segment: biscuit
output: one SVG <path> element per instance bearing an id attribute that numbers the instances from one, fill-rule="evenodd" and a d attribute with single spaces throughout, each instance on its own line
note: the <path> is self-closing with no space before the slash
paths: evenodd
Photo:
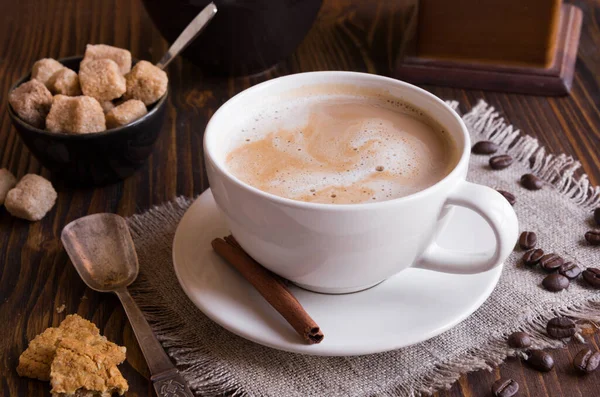
<path id="1" fill-rule="evenodd" d="M 125 358 L 125 348 L 108 341 L 105 337 L 101 336 L 97 327 L 92 323 L 75 314 L 76 315 L 68 315 L 57 328 L 48 328 L 41 334 L 37 336 L 30 342 L 28 348 L 20 355 L 17 373 L 21 376 L 28 377 L 48 381 L 51 377 L 51 365 L 55 357 L 57 348 L 62 340 L 66 338 L 76 340 L 90 347 L 103 356 L 103 360 L 114 365 L 121 363 Z"/>
<path id="2" fill-rule="evenodd" d="M 50 375 L 52 388 L 52 396 L 72 396 L 79 391 L 85 391 L 94 392 L 98 395 L 117 393 L 123 395 L 128 389 L 128 384 L 116 366 L 125 360 L 125 349 L 111 343 L 88 344 L 80 340 L 71 338 L 65 338 L 60 341 L 56 350 L 56 354 L 52 362 Z"/>

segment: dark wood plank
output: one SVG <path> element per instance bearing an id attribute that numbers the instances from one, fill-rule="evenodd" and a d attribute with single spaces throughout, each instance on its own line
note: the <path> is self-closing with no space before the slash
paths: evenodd
<path id="1" fill-rule="evenodd" d="M 62 227 L 72 220 L 90 213 L 108 211 L 127 216 L 160 204 L 179 195 L 194 196 L 208 188 L 201 149 L 203 129 L 209 118 L 222 103 L 237 92 L 266 79 L 295 72 L 317 70 L 352 70 L 391 75 L 408 21 L 406 10 L 412 6 L 412 0 L 376 2 L 365 0 L 325 0 L 317 22 L 295 54 L 270 71 L 258 76 L 229 79 L 208 76 L 187 61 L 178 58 L 169 68 L 172 90 L 167 119 L 162 134 L 148 163 L 133 176 L 122 183 L 95 189 L 70 189 L 59 185 L 59 198 L 55 209 L 41 222 L 31 224 L 11 217 L 0 208 L 0 381 L 0 396 L 48 396 L 48 384 L 17 377 L 15 370 L 17 359 L 29 340 L 48 326 L 57 325 L 67 313 L 77 312 L 95 322 L 109 338 L 128 347 L 128 358 L 122 370 L 132 386 L 130 395 L 153 395 L 144 361 L 123 311 L 116 297 L 95 293 L 85 287 L 70 264 L 58 240 Z M 139 0 L 24 0 L 17 2 L 0 1 L 0 89 L 3 93 L 39 58 L 48 56 L 57 58 L 84 52 L 85 43 L 105 43 L 130 48 L 135 57 L 157 61 L 168 46 L 150 22 Z M 600 78 L 600 4 L 595 0 L 580 0 L 572 2 L 583 10 L 584 20 L 573 88 L 570 97 L 550 98 L 429 86 L 424 87 L 442 98 L 459 100 L 464 111 L 484 98 L 524 132 L 534 135 L 552 152 L 570 154 L 578 158 L 594 184 L 600 183 Z M 558 367 L 549 374 L 540 375 L 513 359 L 491 372 L 480 371 L 464 376 L 448 391 L 439 392 L 438 396 L 487 396 L 492 381 L 501 375 L 513 377 L 520 383 L 522 396 L 595 396 L 600 388 L 600 372 L 586 377 L 578 377 L 568 368 L 579 346 L 571 345 L 566 349 L 553 352 Z M 0 167 L 7 167 L 19 176 L 29 172 L 48 174 L 30 154 L 11 127 L 4 99 L 0 104 Z M 57 314 L 55 308 L 66 304 L 65 313 Z M 598 349 L 600 338 L 596 335 L 591 342 Z"/>

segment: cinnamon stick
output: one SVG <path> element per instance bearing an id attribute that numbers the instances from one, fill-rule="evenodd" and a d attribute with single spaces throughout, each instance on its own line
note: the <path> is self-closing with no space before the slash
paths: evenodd
<path id="1" fill-rule="evenodd" d="M 302 338 L 309 344 L 319 343 L 325 338 L 319 327 L 288 289 L 280 278 L 259 264 L 246 253 L 232 236 L 228 236 L 223 239 L 219 238 L 212 241 L 212 246 L 216 253 L 236 268 L 239 273 L 257 290 L 274 309 L 278 311 Z"/>

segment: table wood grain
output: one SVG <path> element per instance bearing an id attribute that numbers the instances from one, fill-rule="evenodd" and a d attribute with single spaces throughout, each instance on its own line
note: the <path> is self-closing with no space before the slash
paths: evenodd
<path id="1" fill-rule="evenodd" d="M 56 326 L 67 314 L 76 312 L 96 323 L 108 338 L 128 347 L 128 358 L 122 369 L 131 386 L 129 396 L 153 396 L 145 364 L 125 315 L 116 297 L 93 292 L 85 287 L 67 258 L 59 239 L 62 226 L 79 217 L 96 212 L 113 212 L 126 216 L 141 212 L 181 195 L 194 197 L 208 187 L 201 148 L 203 129 L 213 112 L 232 95 L 263 80 L 295 72 L 318 70 L 351 70 L 390 75 L 402 41 L 406 1 L 325 0 L 317 21 L 309 34 L 294 54 L 275 68 L 259 76 L 226 79 L 209 76 L 187 61 L 178 59 L 168 68 L 173 93 L 169 100 L 168 117 L 154 152 L 145 166 L 124 182 L 96 189 L 70 189 L 55 181 L 59 195 L 57 204 L 50 214 L 40 222 L 30 223 L 11 217 L 4 209 L 0 209 L 0 396 L 49 396 L 49 384 L 18 377 L 15 370 L 19 354 L 25 349 L 29 340 L 49 326 Z M 0 2 L 0 92 L 7 93 L 14 81 L 27 72 L 34 61 L 43 57 L 57 58 L 83 53 L 86 43 L 106 43 L 130 49 L 135 57 L 156 62 L 167 49 L 167 44 L 153 26 L 139 0 L 23 0 Z M 585 13 L 573 91 L 569 97 L 550 98 L 427 86 L 423 87 L 442 98 L 459 100 L 463 112 L 483 98 L 524 132 L 536 136 L 550 152 L 570 154 L 578 158 L 594 185 L 600 182 L 600 4 L 597 0 L 574 1 Z M 520 396 L 596 396 L 600 394 L 600 372 L 584 377 L 577 376 L 571 368 L 571 361 L 579 346 L 573 344 L 553 352 L 556 368 L 548 374 L 534 372 L 513 358 L 491 372 L 480 371 L 465 375 L 447 391 L 438 392 L 438 396 L 490 396 L 490 384 L 500 376 L 512 377 L 521 384 Z M 5 93 L 0 102 L 0 167 L 6 167 L 19 176 L 29 173 L 48 175 L 19 139 L 8 118 Z M 590 338 L 590 344 L 597 350 L 600 338 Z M 64 304 L 67 310 L 59 314 L 55 309 Z"/>

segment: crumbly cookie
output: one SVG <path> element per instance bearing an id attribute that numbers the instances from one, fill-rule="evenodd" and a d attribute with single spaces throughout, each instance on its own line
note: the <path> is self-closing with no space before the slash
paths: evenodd
<path id="1" fill-rule="evenodd" d="M 50 376 L 53 396 L 73 396 L 78 390 L 95 392 L 99 395 L 117 393 L 123 395 L 128 389 L 128 384 L 121 374 L 116 365 L 124 361 L 125 357 L 125 352 L 123 348 L 111 343 L 88 344 L 79 340 L 71 338 L 63 338 L 56 349 L 56 354 L 52 362 Z"/>
<path id="2" fill-rule="evenodd" d="M 57 328 L 48 328 L 41 334 L 35 337 L 29 344 L 28 348 L 23 352 L 19 358 L 19 363 L 17 369 L 17 373 L 21 376 L 47 381 L 49 380 L 50 370 L 50 365 L 55 355 L 56 345 L 62 335 L 62 331 Z"/>
<path id="3" fill-rule="evenodd" d="M 115 365 L 122 362 L 125 358 L 125 348 L 108 341 L 105 337 L 101 336 L 97 327 L 92 323 L 75 314 L 76 315 L 68 315 L 57 328 L 48 328 L 41 334 L 37 336 L 30 342 L 28 347 L 19 358 L 19 363 L 17 369 L 18 375 L 48 381 L 50 380 L 51 364 L 55 356 L 57 347 L 63 339 L 68 338 L 75 339 L 87 345 L 92 346 L 98 351 L 108 357 L 107 360 Z"/>
<path id="4" fill-rule="evenodd" d="M 28 348 L 20 355 L 17 371 L 20 376 L 34 378 L 46 381 L 50 381 L 50 366 L 55 354 L 56 348 L 61 339 L 67 335 L 71 337 L 86 341 L 91 339 L 100 337 L 98 328 L 92 323 L 76 315 L 68 315 L 61 323 L 58 328 L 48 328 L 44 332 L 37 336 L 30 342 Z"/>

